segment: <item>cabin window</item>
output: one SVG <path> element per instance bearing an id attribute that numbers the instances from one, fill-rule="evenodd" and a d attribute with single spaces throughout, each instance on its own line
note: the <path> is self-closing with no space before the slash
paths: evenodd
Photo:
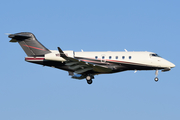
<path id="1" fill-rule="evenodd" d="M 102 56 L 102 59 L 106 58 L 104 57 L 106 56 Z"/>
<path id="2" fill-rule="evenodd" d="M 109 56 L 109 60 L 110 59 L 113 57 Z"/>
<path id="3" fill-rule="evenodd" d="M 95 56 L 95 59 L 98 59 L 98 56 Z"/>
<path id="4" fill-rule="evenodd" d="M 118 59 L 118 56 L 116 56 L 116 59 Z"/>
<path id="5" fill-rule="evenodd" d="M 122 59 L 125 59 L 125 56 L 122 56 Z"/>
<path id="6" fill-rule="evenodd" d="M 129 56 L 129 60 L 130 59 L 133 57 Z"/>

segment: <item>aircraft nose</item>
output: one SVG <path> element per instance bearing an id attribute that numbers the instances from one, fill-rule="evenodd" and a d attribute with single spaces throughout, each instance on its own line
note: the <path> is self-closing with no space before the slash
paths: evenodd
<path id="1" fill-rule="evenodd" d="M 175 66 L 175 64 L 171 63 L 170 66 L 172 68 L 176 67 Z"/>
<path id="2" fill-rule="evenodd" d="M 167 67 L 165 68 L 174 68 L 175 66 L 176 65 L 171 62 L 166 60 L 164 61 L 165 65 L 163 65 Z"/>

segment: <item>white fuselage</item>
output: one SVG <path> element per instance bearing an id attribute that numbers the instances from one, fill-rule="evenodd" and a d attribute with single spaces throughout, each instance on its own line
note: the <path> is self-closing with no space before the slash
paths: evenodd
<path id="1" fill-rule="evenodd" d="M 168 61 L 154 53 L 150 52 L 115 52 L 107 51 L 109 52 L 78 52 L 68 51 L 64 51 L 65 54 L 69 57 L 78 58 L 82 58 L 95 59 L 99 60 L 103 63 L 110 62 L 123 62 L 135 64 L 140 64 L 140 65 L 156 67 L 169 68 L 169 69 L 174 67 L 176 66 L 172 63 Z M 51 51 L 52 53 L 47 54 L 45 57 L 46 60 L 52 60 L 63 61 L 67 61 L 61 57 L 58 56 L 59 52 L 57 51 Z"/>

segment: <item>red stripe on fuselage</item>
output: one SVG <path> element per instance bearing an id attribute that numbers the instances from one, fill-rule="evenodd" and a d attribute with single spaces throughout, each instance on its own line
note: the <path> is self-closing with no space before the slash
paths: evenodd
<path id="1" fill-rule="evenodd" d="M 45 58 L 40 58 L 30 57 L 26 57 L 25 60 L 28 61 L 43 61 L 44 59 Z"/>

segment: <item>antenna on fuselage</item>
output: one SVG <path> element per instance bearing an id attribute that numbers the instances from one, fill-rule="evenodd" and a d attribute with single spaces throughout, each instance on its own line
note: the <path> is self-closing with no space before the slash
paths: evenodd
<path id="1" fill-rule="evenodd" d="M 12 33 L 5 33 L 6 35 L 10 35 Z"/>
<path id="2" fill-rule="evenodd" d="M 129 52 L 125 49 L 124 48 L 125 52 Z"/>

